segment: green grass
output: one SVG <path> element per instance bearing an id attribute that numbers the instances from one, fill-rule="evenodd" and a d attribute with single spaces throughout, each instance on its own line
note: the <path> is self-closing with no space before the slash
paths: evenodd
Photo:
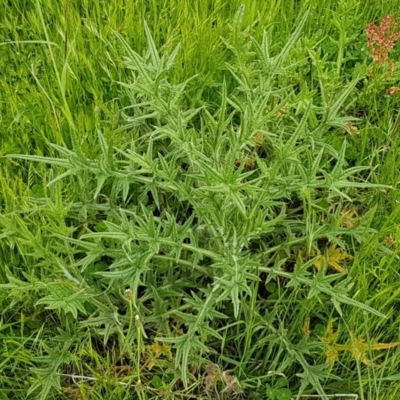
<path id="1" fill-rule="evenodd" d="M 398 1 L 269 1 L 107 1 L 67 0 L 61 1 L 4 1 L 0 25 L 0 305 L 0 399 L 263 399 L 278 400 L 328 398 L 371 400 L 394 400 L 400 397 L 399 271 L 400 213 L 398 186 L 399 152 L 399 96 L 386 93 L 400 78 L 398 46 L 389 55 L 395 61 L 393 74 L 372 62 L 364 27 L 398 8 Z"/>

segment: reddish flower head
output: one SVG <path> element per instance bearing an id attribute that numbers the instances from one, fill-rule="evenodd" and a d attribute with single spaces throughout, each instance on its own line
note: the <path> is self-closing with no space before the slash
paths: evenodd
<path id="1" fill-rule="evenodd" d="M 366 26 L 366 33 L 368 37 L 368 45 L 373 59 L 379 66 L 383 66 L 385 62 L 388 62 L 389 68 L 389 73 L 393 74 L 393 61 L 389 57 L 389 53 L 394 47 L 397 41 L 400 37 L 400 31 L 396 32 L 397 27 L 397 23 L 391 15 L 386 15 L 383 19 L 379 27 L 375 23 L 371 23 Z"/>

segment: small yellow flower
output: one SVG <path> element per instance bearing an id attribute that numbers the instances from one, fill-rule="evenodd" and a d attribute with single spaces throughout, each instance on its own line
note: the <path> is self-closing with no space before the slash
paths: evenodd
<path id="1" fill-rule="evenodd" d="M 336 348 L 332 346 L 327 346 L 327 350 L 325 352 L 326 358 L 326 362 L 330 364 L 331 364 L 335 363 L 338 359 L 338 352 Z"/>
<path id="2" fill-rule="evenodd" d="M 148 360 L 146 364 L 147 367 L 149 371 L 156 365 L 156 361 L 162 357 L 168 358 L 166 359 L 168 360 L 172 360 L 173 356 L 172 357 L 171 346 L 157 341 L 150 345 L 146 346 L 146 348 L 148 356 Z"/>
<path id="3" fill-rule="evenodd" d="M 302 333 L 304 338 L 307 339 L 309 338 L 311 332 L 310 329 L 310 317 L 307 317 L 302 328 Z"/>
<path id="4" fill-rule="evenodd" d="M 146 347 L 150 350 L 150 351 L 156 358 L 160 358 L 161 356 L 165 356 L 168 360 L 172 360 L 172 356 L 171 347 L 170 345 L 166 344 L 156 341 L 151 345 Z"/>
<path id="5" fill-rule="evenodd" d="M 259 132 L 254 136 L 254 138 L 255 142 L 259 145 L 261 145 L 262 144 L 264 140 L 264 137 L 263 133 Z"/>
<path id="6" fill-rule="evenodd" d="M 342 227 L 349 228 L 353 228 L 357 223 L 358 222 L 357 213 L 355 209 L 351 209 L 349 210 L 345 208 L 341 211 L 340 223 Z"/>
<path id="7" fill-rule="evenodd" d="M 340 264 L 347 260 L 353 259 L 352 255 L 342 252 L 341 249 L 336 247 L 336 244 L 332 244 L 329 248 L 324 254 L 319 254 L 314 264 L 319 272 L 322 268 L 324 259 L 327 262 L 328 266 L 341 273 L 347 273 L 347 270 Z"/>
<path id="8" fill-rule="evenodd" d="M 367 354 L 368 350 L 383 350 L 392 348 L 398 346 L 400 342 L 386 343 L 378 343 L 371 345 L 365 343 L 365 339 L 356 337 L 351 334 L 351 339 L 349 344 L 336 344 L 337 334 L 333 332 L 332 323 L 332 319 L 328 324 L 325 337 L 320 337 L 321 342 L 325 344 L 326 348 L 325 353 L 327 363 L 333 363 L 337 361 L 339 351 L 345 351 L 350 352 L 354 360 L 361 362 L 368 366 L 373 366 L 372 361 L 367 358 Z"/>

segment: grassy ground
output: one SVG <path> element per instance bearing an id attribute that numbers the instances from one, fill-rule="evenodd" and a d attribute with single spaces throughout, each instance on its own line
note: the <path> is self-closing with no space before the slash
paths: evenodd
<path id="1" fill-rule="evenodd" d="M 400 329 L 399 288 L 400 198 L 398 190 L 399 150 L 399 49 L 395 47 L 388 55 L 394 63 L 385 62 L 384 47 L 396 43 L 386 35 L 375 50 L 382 50 L 380 60 L 373 59 L 364 27 L 399 9 L 398 1 L 359 1 L 301 0 L 257 2 L 253 1 L 117 0 L 3 1 L 0 19 L 0 308 L 0 399 L 260 399 L 282 400 L 321 398 L 392 400 L 400 398 Z"/>

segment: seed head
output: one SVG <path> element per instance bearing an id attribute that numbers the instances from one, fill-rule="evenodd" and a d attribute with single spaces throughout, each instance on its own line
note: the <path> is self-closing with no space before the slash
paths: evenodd
<path id="1" fill-rule="evenodd" d="M 365 29 L 368 37 L 368 45 L 373 59 L 381 68 L 387 61 L 389 69 L 389 74 L 392 75 L 393 71 L 393 60 L 389 59 L 389 54 L 396 44 L 396 43 L 400 37 L 400 31 L 396 32 L 398 25 L 392 15 L 386 15 L 383 19 L 380 26 L 377 26 L 374 22 L 367 25 Z"/>

